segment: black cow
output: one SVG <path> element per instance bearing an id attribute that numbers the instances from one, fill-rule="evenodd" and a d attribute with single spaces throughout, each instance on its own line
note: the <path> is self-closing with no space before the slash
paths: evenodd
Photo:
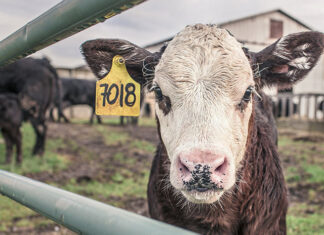
<path id="1" fill-rule="evenodd" d="M 22 160 L 21 143 L 21 136 L 20 127 L 23 120 L 23 116 L 22 111 L 19 100 L 16 94 L 10 93 L 0 93 L 0 126 L 1 132 L 5 141 L 6 147 L 6 163 L 10 163 L 13 149 L 13 146 L 16 145 L 16 162 L 20 164 Z"/>
<path id="2" fill-rule="evenodd" d="M 90 119 L 90 123 L 93 123 L 93 118 L 95 114 L 95 100 L 96 84 L 95 80 L 80 79 L 72 78 L 61 78 L 62 87 L 61 98 L 59 99 L 60 95 L 57 95 L 55 100 L 56 106 L 59 105 L 59 101 L 61 100 L 62 103 L 62 109 L 75 105 L 89 105 L 92 109 L 92 113 Z M 61 116 L 59 113 L 59 122 L 62 116 L 66 123 L 69 120 L 62 114 Z M 102 122 L 100 117 L 96 115 L 98 123 Z M 53 109 L 50 110 L 50 115 L 53 120 Z"/>
<path id="3" fill-rule="evenodd" d="M 31 123 L 36 133 L 36 142 L 32 153 L 40 155 L 44 154 L 46 133 L 47 129 L 45 122 L 45 112 L 53 101 L 54 95 L 57 89 L 59 89 L 59 80 L 55 69 L 52 67 L 47 59 L 41 59 L 25 58 L 0 69 L 0 93 L 6 93 L 8 92 L 16 94 L 20 103 L 23 113 L 24 120 L 30 120 Z"/>

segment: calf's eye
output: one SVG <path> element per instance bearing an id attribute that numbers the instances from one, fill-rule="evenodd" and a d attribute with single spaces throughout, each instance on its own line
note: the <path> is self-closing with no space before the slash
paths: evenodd
<path id="1" fill-rule="evenodd" d="M 253 86 L 249 86 L 246 90 L 243 96 L 241 101 L 238 105 L 238 109 L 242 112 L 243 112 L 249 102 L 250 102 L 253 91 L 254 93 L 254 88 Z"/>
<path id="2" fill-rule="evenodd" d="M 162 101 L 163 99 L 163 95 L 161 90 L 160 87 L 155 87 L 153 88 L 155 95 L 155 96 L 157 100 L 158 101 Z"/>
<path id="3" fill-rule="evenodd" d="M 160 109 L 162 110 L 165 115 L 166 115 L 170 112 L 171 108 L 171 101 L 169 97 L 168 96 L 164 96 L 162 92 L 160 87 L 159 86 L 155 84 L 155 86 L 154 84 L 150 90 L 150 91 L 154 91 L 156 100 Z"/>
<path id="4" fill-rule="evenodd" d="M 246 102 L 249 102 L 251 98 L 251 95 L 254 89 L 253 86 L 249 86 L 245 92 L 243 97 L 242 100 Z"/>

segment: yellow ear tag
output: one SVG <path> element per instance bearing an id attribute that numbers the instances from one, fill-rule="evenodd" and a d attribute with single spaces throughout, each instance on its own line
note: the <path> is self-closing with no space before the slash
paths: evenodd
<path id="1" fill-rule="evenodd" d="M 111 69 L 109 73 L 102 79 L 96 82 L 96 115 L 106 115 L 129 116 L 139 116 L 140 112 L 140 84 L 133 80 L 127 71 L 124 58 L 122 56 L 116 55 L 113 59 Z"/>

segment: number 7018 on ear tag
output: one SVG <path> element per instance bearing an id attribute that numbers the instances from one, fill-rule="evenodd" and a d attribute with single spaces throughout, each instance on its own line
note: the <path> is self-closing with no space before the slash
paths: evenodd
<path id="1" fill-rule="evenodd" d="M 139 116 L 140 112 L 140 84 L 133 80 L 127 71 L 124 58 L 118 55 L 113 58 L 111 69 L 109 73 L 102 79 L 96 82 L 96 115 L 106 115 L 129 116 Z"/>

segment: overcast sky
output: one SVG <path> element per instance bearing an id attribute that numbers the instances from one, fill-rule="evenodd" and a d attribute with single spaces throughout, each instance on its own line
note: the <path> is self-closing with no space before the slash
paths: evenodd
<path id="1" fill-rule="evenodd" d="M 45 55 L 49 57 L 55 66 L 73 67 L 84 64 L 79 48 L 84 41 L 97 38 L 123 38 L 141 46 L 156 42 L 169 37 L 181 30 L 185 25 L 196 23 L 220 23 L 258 13 L 280 8 L 307 25 L 316 30 L 324 32 L 324 0 L 259 0 L 148 0 L 144 3 L 90 28 L 58 43 L 40 51 L 35 55 L 40 56 Z M 51 7 L 60 2 L 60 0 L 0 0 L 0 41 Z"/>

